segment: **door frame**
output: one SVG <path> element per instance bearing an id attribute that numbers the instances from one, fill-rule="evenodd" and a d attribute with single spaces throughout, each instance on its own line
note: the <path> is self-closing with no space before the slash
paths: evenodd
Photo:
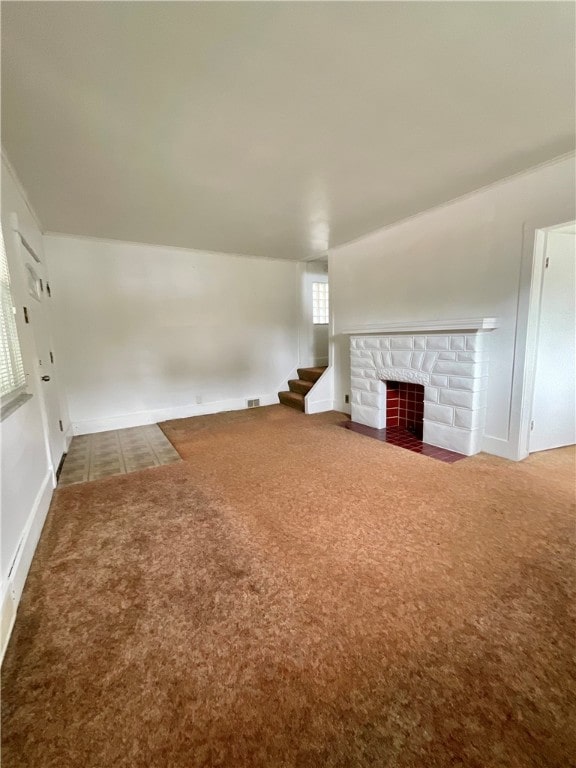
<path id="1" fill-rule="evenodd" d="M 57 481 L 56 474 L 58 466 L 52 454 L 51 427 L 45 393 L 40 382 L 41 376 L 46 372 L 41 370 L 39 363 L 39 355 L 37 331 L 35 330 L 31 304 L 27 300 L 27 304 L 30 309 L 30 320 L 29 324 L 32 356 L 30 362 L 30 370 L 26 371 L 28 386 L 30 387 L 29 377 L 33 377 L 32 390 L 34 394 L 38 396 L 39 407 L 42 425 L 43 439 L 47 463 L 52 481 L 52 487 L 56 487 Z M 18 256 L 17 263 L 23 279 L 22 285 L 26 285 L 25 266 L 26 258 L 24 254 L 25 248 L 23 242 L 17 214 L 13 212 L 10 217 L 11 228 L 15 246 L 15 252 Z M 44 268 L 44 261 L 35 253 L 34 258 L 38 260 L 39 265 Z M 42 278 L 46 283 L 46 275 L 43 271 Z M 40 302 L 47 301 L 45 297 Z"/>
<path id="2" fill-rule="evenodd" d="M 548 226 L 530 227 L 534 233 L 533 250 L 530 268 L 530 288 L 527 303 L 526 331 L 520 408 L 520 413 L 518 443 L 518 460 L 526 458 L 530 455 L 529 447 L 534 398 L 542 297 L 548 234 L 568 226 L 574 225 L 575 221 L 568 221 Z M 520 321 L 520 311 L 517 319 Z"/>

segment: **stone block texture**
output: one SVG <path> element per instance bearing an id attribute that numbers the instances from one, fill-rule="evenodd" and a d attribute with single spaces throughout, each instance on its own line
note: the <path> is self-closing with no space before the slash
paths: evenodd
<path id="1" fill-rule="evenodd" d="M 484 342 L 485 333 L 480 331 L 468 333 L 400 334 L 352 336 L 350 342 L 352 378 L 351 383 L 352 421 L 381 430 L 386 426 L 386 380 L 424 385 L 424 442 L 471 456 L 479 451 L 483 432 L 488 363 Z"/>

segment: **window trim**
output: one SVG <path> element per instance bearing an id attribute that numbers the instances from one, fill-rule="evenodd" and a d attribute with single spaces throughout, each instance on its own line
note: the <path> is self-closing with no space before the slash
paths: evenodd
<path id="1" fill-rule="evenodd" d="M 0 403 L 0 422 L 2 422 L 6 419 L 32 398 L 32 395 L 26 391 L 26 387 L 23 387 L 5 396 L 2 399 Z"/>
<path id="2" fill-rule="evenodd" d="M 1 422 L 33 396 L 27 392 L 27 377 L 24 363 L 24 359 L 16 315 L 16 309 L 14 299 L 3 228 L 0 224 L 1 253 L 0 274 L 0 310 L 3 319 L 2 323 L 6 333 L 4 349 L 7 353 L 6 368 L 1 369 L 7 373 L 9 385 L 16 384 L 14 388 L 0 395 L 0 420 Z"/>
<path id="3" fill-rule="evenodd" d="M 328 281 L 321 281 L 317 280 L 312 282 L 312 321 L 313 325 L 329 325 L 330 319 L 330 306 L 329 285 Z M 318 301 L 325 301 L 325 307 L 317 307 L 317 292 L 320 295 Z M 318 312 L 318 315 L 316 314 L 319 309 L 325 309 L 325 312 Z M 319 314 L 322 319 L 315 319 Z M 322 285 L 322 288 L 316 288 Z"/>

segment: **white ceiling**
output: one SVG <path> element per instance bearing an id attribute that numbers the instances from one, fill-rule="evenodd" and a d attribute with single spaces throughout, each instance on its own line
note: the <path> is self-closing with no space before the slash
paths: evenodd
<path id="1" fill-rule="evenodd" d="M 211 250 L 298 259 L 314 257 L 347 240 L 574 149 L 574 3 L 534 2 L 369 2 L 229 2 L 3 2 L 2 7 L 2 140 L 46 230 L 75 234 Z"/>

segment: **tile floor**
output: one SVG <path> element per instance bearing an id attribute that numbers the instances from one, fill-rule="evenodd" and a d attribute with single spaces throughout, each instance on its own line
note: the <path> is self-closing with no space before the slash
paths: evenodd
<path id="1" fill-rule="evenodd" d="M 350 421 L 345 421 L 341 426 L 352 431 L 395 445 L 447 463 L 452 463 L 468 457 L 464 455 L 424 443 L 403 427 L 396 427 L 380 430 L 363 425 Z"/>
<path id="2" fill-rule="evenodd" d="M 58 481 L 58 487 L 94 480 L 113 475 L 124 474 L 155 466 L 165 465 L 181 460 L 177 452 L 157 425 L 153 424 L 145 426 L 79 436 L 73 438 Z"/>

